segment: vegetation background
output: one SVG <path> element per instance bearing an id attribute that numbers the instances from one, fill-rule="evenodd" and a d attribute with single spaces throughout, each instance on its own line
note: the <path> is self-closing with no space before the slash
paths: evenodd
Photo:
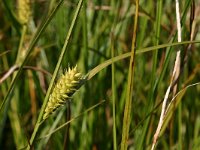
<path id="1" fill-rule="evenodd" d="M 177 83 L 177 92 L 170 91 L 167 104 L 170 108 L 165 114 L 162 128 L 156 143 L 156 149 L 189 149 L 196 150 L 200 149 L 200 88 L 199 84 L 200 78 L 200 45 L 189 42 L 174 47 L 172 43 L 177 42 L 177 33 L 176 6 L 175 1 L 167 0 L 150 1 L 140 0 L 138 5 L 134 0 L 98 0 L 76 1 L 68 0 L 62 1 L 50 0 L 22 0 L 12 1 L 2 0 L 0 4 L 0 97 L 1 104 L 0 115 L 0 149 L 69 149 L 73 150 L 78 149 L 91 150 L 123 149 L 120 145 L 125 134 L 129 137 L 124 146 L 129 149 L 151 149 L 162 109 L 162 103 L 167 89 L 170 85 L 177 51 L 181 49 L 181 56 L 180 77 L 172 83 Z M 47 89 L 51 90 L 62 73 L 76 65 L 84 75 L 89 75 L 88 79 L 73 96 L 72 100 L 68 100 L 65 105 L 61 107 L 47 119 L 40 123 L 45 104 L 50 94 Z M 182 41 L 197 41 L 200 36 L 200 4 L 198 0 L 182 0 L 179 5 L 180 11 L 182 32 Z M 124 121 L 126 110 L 130 110 L 128 122 Z M 134 61 L 133 68 L 129 67 L 131 54 Z M 134 25 L 135 21 L 137 26 L 137 34 Z M 129 100 L 131 108 L 127 108 Z M 135 79 L 130 82 L 129 77 Z M 134 74 L 128 75 L 132 70 Z M 128 134 L 124 133 L 127 128 Z M 176 93 L 179 93 L 175 98 Z"/>

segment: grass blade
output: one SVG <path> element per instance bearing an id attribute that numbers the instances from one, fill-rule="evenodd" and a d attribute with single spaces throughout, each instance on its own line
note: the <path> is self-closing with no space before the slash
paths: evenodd
<path id="1" fill-rule="evenodd" d="M 63 47 L 58 61 L 52 77 L 48 90 L 46 95 L 41 109 L 40 112 L 38 119 L 33 132 L 30 140 L 30 145 L 32 145 L 38 130 L 42 120 L 42 115 L 43 117 L 44 110 L 48 101 L 50 93 L 51 93 L 51 90 L 53 86 L 53 84 L 57 75 L 63 59 L 64 55 L 66 52 L 70 37 L 71 37 L 72 31 L 75 25 L 75 23 L 77 19 L 79 13 L 83 2 L 83 0 L 80 0 L 75 11 L 74 17 L 71 24 L 70 28 L 66 37 L 65 42 Z M 30 147 L 27 148 L 30 149 Z"/>

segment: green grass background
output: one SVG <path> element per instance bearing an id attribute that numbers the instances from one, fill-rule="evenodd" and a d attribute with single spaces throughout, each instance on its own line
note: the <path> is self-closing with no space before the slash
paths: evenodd
<path id="1" fill-rule="evenodd" d="M 19 68 L 4 81 L 0 85 L 0 100 L 1 104 L 0 117 L 0 148 L 7 149 L 23 149 L 28 145 L 45 99 L 49 85 L 58 79 L 61 74 L 69 67 L 77 65 L 81 73 L 91 75 L 84 85 L 75 93 L 72 100 L 66 103 L 64 107 L 60 108 L 49 118 L 40 125 L 36 135 L 30 148 L 39 149 L 68 149 L 95 150 L 120 149 L 122 134 L 123 120 L 126 97 L 130 57 L 123 58 L 123 54 L 130 52 L 132 44 L 135 10 L 135 2 L 118 0 L 88 0 L 82 2 L 79 14 L 74 12 L 78 7 L 78 1 L 65 1 L 56 7 L 59 2 L 54 0 L 49 1 L 35 0 L 31 1 L 32 17 L 24 31 L 24 26 L 20 24 L 17 15 L 17 3 L 13 1 L 2 0 L 0 4 L 0 75 L 1 79 L 13 65 L 23 66 L 23 69 Z M 185 58 L 189 58 L 184 64 L 178 82 L 178 91 L 189 85 L 200 81 L 200 44 L 184 44 L 170 47 L 172 43 L 177 42 L 175 5 L 174 1 L 168 0 L 150 1 L 140 0 L 137 30 L 133 91 L 129 137 L 127 144 L 129 150 L 150 149 L 160 116 L 162 101 L 171 78 L 177 50 L 181 49 L 182 65 Z M 164 124 L 156 149 L 200 149 L 200 86 L 197 84 L 178 95 L 167 119 Z M 199 40 L 199 26 L 200 22 L 199 13 L 200 5 L 198 1 L 182 0 L 180 4 L 182 35 L 182 41 Z M 146 52 L 142 51 L 147 47 L 153 47 Z M 166 44 L 166 47 L 158 48 L 160 44 Z M 114 56 L 118 56 L 119 60 L 114 62 Z M 110 60 L 105 66 L 100 64 L 106 64 L 106 60 Z M 64 124 L 65 126 L 53 131 Z M 173 99 L 171 93 L 169 100 Z M 66 36 L 70 38 L 66 42 Z M 97 74 L 93 77 L 95 70 Z M 50 89 L 55 85 L 51 84 Z M 70 119 L 70 123 L 65 124 Z"/>

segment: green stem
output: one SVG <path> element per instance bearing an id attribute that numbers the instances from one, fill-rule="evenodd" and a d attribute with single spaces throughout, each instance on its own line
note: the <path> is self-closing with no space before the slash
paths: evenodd
<path id="1" fill-rule="evenodd" d="M 128 142 L 129 135 L 129 131 L 131 119 L 131 109 L 132 103 L 133 89 L 134 75 L 134 71 L 135 51 L 136 38 L 137 26 L 138 19 L 139 5 L 139 0 L 136 0 L 135 9 L 134 27 L 133 32 L 132 46 L 131 51 L 131 55 L 129 67 L 128 81 L 127 92 L 125 106 L 123 122 L 122 135 L 121 146 L 121 150 L 126 150 L 128 147 L 127 140 Z"/>
<path id="2" fill-rule="evenodd" d="M 77 8 L 75 12 L 75 14 L 72 21 L 70 28 L 66 37 L 65 42 L 63 47 L 58 61 L 52 77 L 48 90 L 43 103 L 38 119 L 33 132 L 30 140 L 30 145 L 32 145 L 36 135 L 41 123 L 43 114 L 51 92 L 51 90 L 53 86 L 53 84 L 58 73 L 58 71 L 61 65 L 61 63 L 63 59 L 65 52 L 66 52 L 70 37 L 71 37 L 72 31 L 74 27 L 76 21 L 82 5 L 83 1 L 84 0 L 80 0 L 78 4 Z M 30 147 L 27 148 L 30 149 Z"/>
<path id="3" fill-rule="evenodd" d="M 182 102 L 180 101 L 178 108 L 178 148 L 181 149 L 182 149 L 182 144 L 183 146 L 182 139 Z"/>
<path id="4" fill-rule="evenodd" d="M 157 75 L 156 74 L 157 63 L 158 49 L 156 49 L 153 54 L 153 63 L 151 75 L 151 86 L 150 91 L 148 97 L 148 105 L 146 114 L 148 114 L 153 108 L 155 101 L 153 101 L 155 93 L 155 89 L 154 87 L 156 80 Z M 156 32 L 155 36 L 155 40 L 154 42 L 155 46 L 157 46 L 159 45 L 160 33 L 161 23 L 162 9 L 162 5 L 163 1 L 161 0 L 159 0 L 157 4 L 156 16 L 156 20 L 155 31 Z M 142 133 L 139 140 L 138 144 L 137 149 L 142 149 L 145 138 L 147 131 L 150 119 L 150 116 L 145 122 L 144 126 L 143 127 Z M 146 143 L 149 143 L 149 139 L 147 136 L 146 141 Z"/>
<path id="5" fill-rule="evenodd" d="M 113 116 L 113 149 L 116 150 L 117 150 L 117 146 L 116 131 L 116 116 L 115 109 L 116 105 L 115 103 L 116 99 L 115 97 L 116 93 L 115 80 L 115 67 L 113 62 L 112 64 L 112 98 L 113 104 L 112 102 Z M 114 56 L 114 50 L 113 46 L 114 48 L 114 44 L 113 41 L 111 45 L 112 46 L 111 53 L 113 59 Z"/>
<path id="6" fill-rule="evenodd" d="M 22 49 L 23 47 L 23 45 L 26 33 L 27 29 L 27 25 L 23 25 L 21 37 L 18 49 L 18 53 L 16 61 L 16 64 L 19 65 L 23 62 L 20 62 L 24 59 L 23 56 L 24 51 L 23 53 L 24 50 Z"/>

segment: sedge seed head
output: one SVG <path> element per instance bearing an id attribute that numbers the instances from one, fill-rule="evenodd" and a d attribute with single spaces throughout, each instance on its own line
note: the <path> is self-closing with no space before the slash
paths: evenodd
<path id="1" fill-rule="evenodd" d="M 45 109 L 45 111 L 43 116 L 43 120 L 44 120 L 57 109 L 61 106 L 64 105 L 67 100 L 71 99 L 71 96 L 76 92 L 80 85 L 83 80 L 83 76 L 78 70 L 76 65 L 74 68 L 68 68 L 68 70 L 66 70 L 65 74 L 62 75 L 58 80 L 49 98 L 49 100 Z"/>
<path id="2" fill-rule="evenodd" d="M 17 1 L 18 3 L 18 14 L 19 20 L 21 24 L 27 24 L 29 20 L 30 19 L 32 14 L 31 7 L 31 0 L 19 0 Z"/>

